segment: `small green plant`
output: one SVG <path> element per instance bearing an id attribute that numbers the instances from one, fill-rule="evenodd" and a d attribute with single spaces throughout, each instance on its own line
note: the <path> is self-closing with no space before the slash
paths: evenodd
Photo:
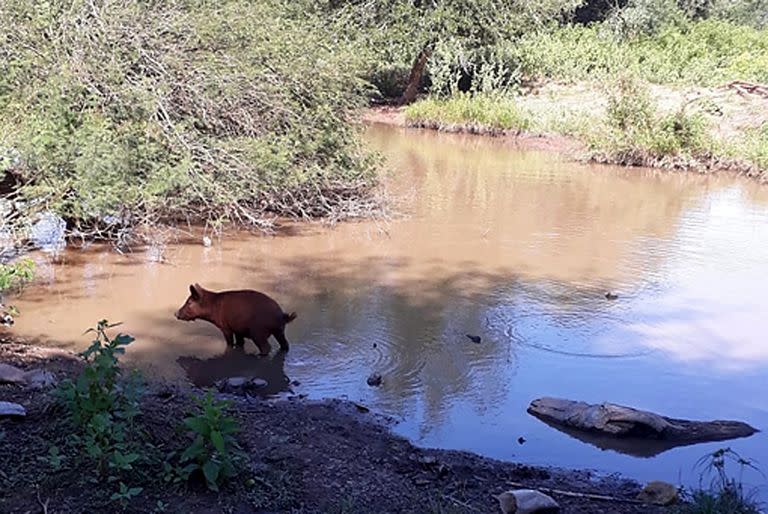
<path id="1" fill-rule="evenodd" d="M 39 461 L 46 463 L 51 467 L 53 471 L 58 471 L 62 468 L 62 464 L 64 460 L 64 456 L 59 453 L 59 449 L 56 445 L 49 447 L 48 455 L 44 457 L 38 457 Z"/>
<path id="2" fill-rule="evenodd" d="M 701 486 L 687 494 L 686 503 L 676 510 L 678 514 L 759 514 L 758 503 L 749 494 L 745 493 L 742 481 L 744 471 L 749 469 L 761 473 L 751 460 L 744 458 L 729 448 L 723 448 L 702 457 L 695 466 L 701 469 L 700 481 L 709 480 L 709 486 Z M 737 478 L 730 475 L 726 469 L 728 463 L 734 464 L 739 467 L 739 474 Z"/>
<path id="3" fill-rule="evenodd" d="M 125 509 L 130 502 L 130 500 L 140 495 L 144 488 L 136 487 L 130 488 L 120 481 L 119 487 L 119 491 L 112 494 L 110 498 L 111 501 L 116 501 Z"/>
<path id="4" fill-rule="evenodd" d="M 183 423 L 184 429 L 192 434 L 194 438 L 191 444 L 182 454 L 180 458 L 182 465 L 187 464 L 179 470 L 188 477 L 191 473 L 198 470 L 202 472 L 208 486 L 211 490 L 218 491 L 220 486 L 228 479 L 236 475 L 237 471 L 236 464 L 241 456 L 241 449 L 234 435 L 239 431 L 239 424 L 234 418 L 226 414 L 226 409 L 231 406 L 231 401 L 217 401 L 209 390 L 205 396 L 196 399 L 199 408 L 197 412 L 184 419 Z"/>
<path id="5" fill-rule="evenodd" d="M 95 337 L 90 347 L 80 354 L 86 363 L 84 369 L 74 381 L 66 380 L 58 388 L 58 396 L 66 407 L 76 428 L 71 440 L 82 447 L 87 457 L 95 461 L 97 474 L 106 476 L 109 482 L 117 481 L 121 475 L 134 470 L 134 464 L 143 457 L 143 450 L 137 439 L 141 432 L 134 421 L 140 412 L 139 401 L 143 386 L 140 376 L 135 372 L 128 377 L 123 377 L 118 363 L 119 357 L 125 353 L 125 347 L 135 341 L 131 336 L 119 334 L 114 338 L 108 337 L 107 330 L 118 325 L 103 320 L 85 333 L 94 333 Z M 120 481 L 120 490 L 111 497 L 125 506 L 130 499 L 141 492 L 141 488 L 129 488 Z"/>
<path id="6" fill-rule="evenodd" d="M 30 259 L 21 259 L 15 262 L 6 264 L 0 264 L 0 292 L 16 290 L 20 288 L 25 284 L 33 279 L 35 267 L 34 262 Z"/>
<path id="7" fill-rule="evenodd" d="M 646 131 L 650 129 L 654 121 L 655 109 L 648 91 L 639 80 L 631 76 L 623 76 L 609 89 L 607 113 L 608 122 L 611 127 L 623 132 L 631 132 Z"/>

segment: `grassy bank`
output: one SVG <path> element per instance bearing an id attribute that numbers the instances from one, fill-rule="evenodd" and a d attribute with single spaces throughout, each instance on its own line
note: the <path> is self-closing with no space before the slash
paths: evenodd
<path id="1" fill-rule="evenodd" d="M 436 81 L 424 99 L 404 109 L 407 124 L 420 127 L 494 134 L 523 131 L 535 134 L 554 134 L 575 137 L 588 148 L 591 159 L 601 162 L 699 170 L 733 169 L 762 178 L 768 170 L 768 85 L 768 33 L 760 5 L 736 2 L 727 5 L 716 2 L 694 8 L 687 3 L 662 0 L 634 0 L 606 12 L 604 20 L 585 25 L 572 23 L 526 32 L 518 37 L 494 42 L 483 50 L 460 54 L 461 68 L 451 76 L 436 72 Z M 434 62 L 438 71 L 445 68 L 444 63 Z"/>
<path id="2" fill-rule="evenodd" d="M 429 97 L 407 107 L 403 110 L 406 123 L 411 126 L 497 135 L 523 132 L 539 135 L 563 135 L 580 141 L 591 159 L 598 162 L 703 171 L 730 169 L 763 179 L 768 172 L 768 97 L 748 92 L 739 84 L 723 88 L 688 88 L 671 85 L 651 85 L 631 74 L 608 82 L 567 84 L 548 82 L 518 94 L 456 93 L 448 97 Z"/>

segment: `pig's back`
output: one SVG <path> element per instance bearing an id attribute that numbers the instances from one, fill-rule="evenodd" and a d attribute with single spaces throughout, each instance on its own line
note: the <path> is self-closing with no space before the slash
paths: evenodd
<path id="1" fill-rule="evenodd" d="M 257 323 L 262 324 L 270 328 L 277 327 L 284 323 L 282 310 L 275 300 L 263 293 L 251 289 L 220 292 L 221 314 L 224 322 L 234 328 L 247 327 Z"/>

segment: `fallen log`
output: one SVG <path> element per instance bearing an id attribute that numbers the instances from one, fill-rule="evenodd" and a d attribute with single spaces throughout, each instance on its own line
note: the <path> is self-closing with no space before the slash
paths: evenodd
<path id="1" fill-rule="evenodd" d="M 650 440 L 659 440 L 685 444 L 718 441 L 750 436 L 759 431 L 744 422 L 723 420 L 707 421 L 695 421 L 671 418 L 650 412 L 610 403 L 594 404 L 557 398 L 545 397 L 533 401 L 527 409 L 528 413 L 546 422 L 561 425 L 568 428 L 620 438 L 628 438 Z"/>

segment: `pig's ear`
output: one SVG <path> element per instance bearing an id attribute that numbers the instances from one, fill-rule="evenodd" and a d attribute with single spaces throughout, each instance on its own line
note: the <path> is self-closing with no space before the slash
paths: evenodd
<path id="1" fill-rule="evenodd" d="M 199 300 L 202 295 L 202 288 L 198 285 L 200 284 L 195 284 L 189 286 L 191 297 L 195 300 Z"/>

